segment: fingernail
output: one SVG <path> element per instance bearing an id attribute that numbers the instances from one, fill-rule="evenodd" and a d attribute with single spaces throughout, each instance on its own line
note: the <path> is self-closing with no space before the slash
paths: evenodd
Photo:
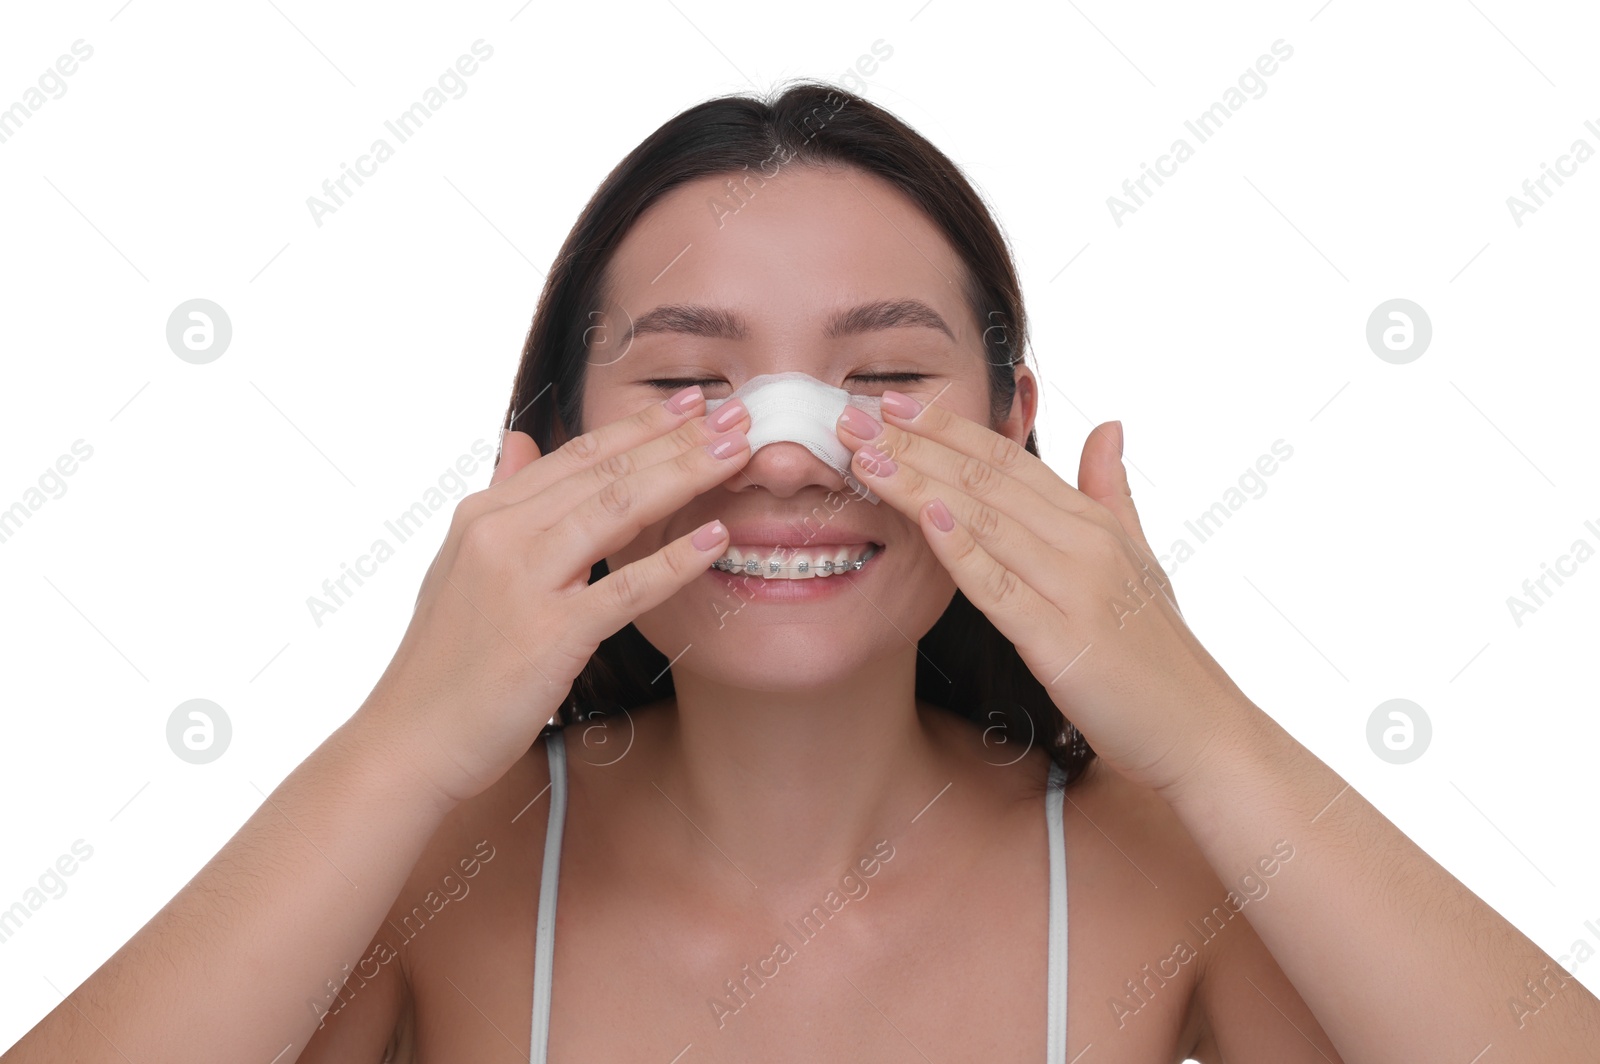
<path id="1" fill-rule="evenodd" d="M 883 429 L 881 424 L 859 408 L 847 405 L 841 415 L 840 420 L 853 435 L 865 439 L 874 439 L 882 433 Z"/>
<path id="2" fill-rule="evenodd" d="M 734 431 L 719 437 L 711 443 L 706 445 L 706 449 L 715 457 L 719 459 L 727 459 L 749 444 L 744 432 Z"/>
<path id="3" fill-rule="evenodd" d="M 671 412 L 680 414 L 684 413 L 703 397 L 703 392 L 699 385 L 691 385 L 675 393 L 663 402 Z"/>
<path id="4" fill-rule="evenodd" d="M 1108 423 L 1113 427 L 1111 431 L 1117 443 L 1119 459 L 1123 455 L 1124 449 L 1124 433 L 1122 423 L 1118 420 Z"/>
<path id="5" fill-rule="evenodd" d="M 720 542 L 725 533 L 725 529 L 721 522 L 715 520 L 698 529 L 692 538 L 692 545 L 696 550 L 707 551 Z"/>
<path id="6" fill-rule="evenodd" d="M 861 463 L 863 468 L 871 475 L 877 477 L 886 477 L 891 475 L 897 470 L 897 464 L 887 455 L 873 447 L 862 447 L 856 453 L 856 457 Z"/>
<path id="7" fill-rule="evenodd" d="M 922 409 L 921 404 L 914 399 L 908 396 L 893 390 L 886 390 L 881 397 L 881 405 L 883 409 L 899 417 L 906 418 L 915 417 Z"/>
<path id="8" fill-rule="evenodd" d="M 951 531 L 954 526 L 953 516 L 942 499 L 936 498 L 928 506 L 928 511 L 933 522 L 940 531 L 947 532 Z"/>
<path id="9" fill-rule="evenodd" d="M 708 417 L 706 423 L 709 429 L 715 432 L 723 431 L 738 421 L 747 410 L 740 399 L 733 398 L 719 406 L 717 410 Z"/>

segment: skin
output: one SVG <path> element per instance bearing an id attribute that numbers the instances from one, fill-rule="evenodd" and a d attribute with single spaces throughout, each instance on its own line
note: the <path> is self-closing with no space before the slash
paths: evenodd
<path id="1" fill-rule="evenodd" d="M 750 328 L 738 339 L 647 332 L 592 365 L 583 402 L 585 426 L 603 425 L 660 401 L 651 379 L 704 376 L 714 397 L 758 373 L 795 368 L 878 395 L 856 373 L 915 370 L 929 379 L 900 386 L 922 409 L 842 439 L 853 448 L 874 437 L 898 467 L 851 465 L 885 501 L 840 513 L 889 549 L 853 592 L 804 606 L 750 603 L 728 618 L 721 587 L 702 573 L 636 623 L 671 660 L 676 694 L 601 727 L 568 730 L 570 790 L 557 926 L 551 1060 L 1036 1059 L 1045 1046 L 1047 840 L 1041 837 L 1044 751 L 994 747 L 978 727 L 915 699 L 915 643 L 959 587 L 997 626 L 1102 757 L 1068 795 L 1063 827 L 1069 892 L 1068 1061 L 1351 1062 L 1582 1060 L 1600 1025 L 1600 1004 L 1245 697 L 1189 631 L 1140 529 L 1120 460 L 1120 425 L 1100 425 L 1085 443 L 1076 489 L 1018 447 L 1034 419 L 1039 386 L 1025 365 L 1007 418 L 988 423 L 978 320 L 957 298 L 958 261 L 934 228 L 891 188 L 866 174 L 789 168 L 722 224 L 705 207 L 719 180 L 683 186 L 643 216 L 616 255 L 609 313 L 633 322 L 661 303 L 694 301 L 739 311 Z M 353 991 L 299 1060 L 373 1057 L 400 1021 L 403 1060 L 525 1058 L 549 769 L 541 742 L 490 787 L 455 806 L 433 835 L 375 939 L 396 957 Z M 709 520 L 807 513 L 844 486 L 839 476 L 795 444 L 730 458 L 728 478 L 637 535 L 610 564 L 644 558 Z M 872 853 L 882 859 L 866 886 L 736 1011 L 714 1014 L 725 982 L 769 957 L 789 922 L 840 887 L 845 871 Z M 838 308 L 885 297 L 923 299 L 950 324 L 826 340 L 820 323 Z M 470 888 L 430 920 L 423 905 L 464 856 L 490 848 Z M 1518 1019 L 1506 1007 L 1530 979 L 1543 984 L 1543 1005 Z M 501 465 L 525 466 L 532 440 L 507 433 Z M 929 506 L 939 498 L 956 520 L 948 533 L 935 527 Z M 1116 603 L 1150 578 L 1132 610 Z M 424 928 L 403 936 L 407 912 Z"/>
<path id="2" fill-rule="evenodd" d="M 552 1005 L 551 1059 L 672 1060 L 774 1059 L 1036 1059 L 1044 1051 L 1048 856 L 1041 786 L 1050 766 L 1042 749 L 998 746 L 976 726 L 914 697 L 915 640 L 941 615 L 957 585 L 915 518 L 886 502 L 837 507 L 844 480 L 798 444 L 777 443 L 729 460 L 729 477 L 607 558 L 613 572 L 710 520 L 808 514 L 819 506 L 888 547 L 859 589 L 815 604 L 738 604 L 707 574 L 635 622 L 673 661 L 675 695 L 603 728 L 568 731 L 569 792 Z M 861 394 L 881 395 L 885 386 L 846 379 L 858 373 L 918 372 L 928 379 L 894 388 L 989 425 L 980 326 L 952 283 L 962 268 L 936 228 L 891 187 L 868 174 L 789 168 L 719 227 L 704 203 L 722 189 L 715 177 L 684 186 L 658 203 L 632 229 L 613 260 L 610 314 L 626 322 L 663 303 L 708 303 L 737 310 L 751 326 L 743 340 L 651 332 L 592 359 L 583 404 L 585 428 L 616 420 L 672 393 L 649 380 L 706 377 L 705 396 L 724 396 L 750 375 L 797 368 Z M 1191 927 L 1231 896 L 1161 797 L 1097 764 L 1068 793 L 1064 822 L 1069 902 L 1069 1059 L 1091 1047 L 1096 1061 L 1218 1060 L 1217 1024 L 1231 1031 L 1230 1059 L 1288 1061 L 1340 1059 L 1245 917 L 1222 910 L 1225 929 L 1207 944 Z M 398 956 L 321 1029 L 300 1059 L 311 1062 L 383 1043 L 397 1015 L 413 1010 L 418 1060 L 525 1057 L 549 775 L 542 741 L 492 788 L 455 808 L 432 839 L 376 939 Z M 742 968 L 769 957 L 787 922 L 819 903 L 874 846 L 893 852 L 827 929 L 734 1014 L 717 1018 L 709 1003 Z M 874 299 L 921 298 L 952 330 L 907 326 L 827 341 L 820 324 L 829 311 Z M 408 940 L 396 928 L 458 860 L 486 842 L 495 850 L 462 896 Z M 1037 414 L 1038 380 L 1019 364 L 1017 399 L 994 431 L 1021 444 Z M 1247 973 L 1270 998 L 1205 992 L 1216 973 Z M 1180 938 L 1198 947 L 1183 964 L 1171 960 Z M 1144 979 L 1143 1004 L 1124 985 Z M 1171 980 L 1148 975 L 1162 961 Z M 508 454 L 526 444 L 508 433 Z"/>

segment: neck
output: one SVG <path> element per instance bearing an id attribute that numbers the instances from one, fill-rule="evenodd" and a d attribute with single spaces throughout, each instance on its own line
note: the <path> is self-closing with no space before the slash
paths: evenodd
<path id="1" fill-rule="evenodd" d="M 833 683 L 780 692 L 734 688 L 688 672 L 674 674 L 676 701 L 663 725 L 657 783 L 703 841 L 704 864 L 749 880 L 757 888 L 776 889 L 836 876 L 870 854 L 881 839 L 895 842 L 912 819 L 951 777 L 935 733 L 914 696 L 915 647 L 901 656 L 873 661 L 872 668 Z"/>

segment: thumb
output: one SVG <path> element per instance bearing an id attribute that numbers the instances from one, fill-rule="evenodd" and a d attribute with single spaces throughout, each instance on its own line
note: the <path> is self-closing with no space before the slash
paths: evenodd
<path id="1" fill-rule="evenodd" d="M 1124 437 L 1122 423 L 1118 420 L 1101 424 L 1094 429 L 1085 444 L 1080 464 L 1078 487 L 1081 492 L 1107 508 L 1115 517 L 1127 536 L 1142 554 L 1141 561 L 1160 574 L 1167 582 L 1166 593 L 1176 606 L 1175 595 L 1147 540 L 1133 499 L 1125 465 L 1122 459 Z"/>
<path id="2" fill-rule="evenodd" d="M 490 481 L 491 486 L 507 479 L 534 460 L 540 457 L 539 447 L 529 434 L 514 430 L 505 432 L 501 442 L 500 453 Z"/>
<path id="3" fill-rule="evenodd" d="M 1122 458 L 1123 434 L 1121 421 L 1112 421 L 1096 426 L 1085 443 L 1079 469 L 1078 487 L 1081 492 L 1110 510 L 1129 535 L 1143 537 L 1131 496 L 1131 490 Z"/>

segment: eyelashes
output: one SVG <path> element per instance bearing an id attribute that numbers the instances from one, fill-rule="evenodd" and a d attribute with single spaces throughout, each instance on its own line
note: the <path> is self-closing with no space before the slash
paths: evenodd
<path id="1" fill-rule="evenodd" d="M 642 382 L 660 389 L 674 391 L 696 384 L 705 385 L 726 382 L 716 378 L 684 378 L 680 379 L 663 379 L 647 380 Z M 894 373 L 890 374 L 869 374 L 855 375 L 848 379 L 873 382 L 894 383 L 915 383 L 926 379 L 927 375 L 914 373 Z"/>

